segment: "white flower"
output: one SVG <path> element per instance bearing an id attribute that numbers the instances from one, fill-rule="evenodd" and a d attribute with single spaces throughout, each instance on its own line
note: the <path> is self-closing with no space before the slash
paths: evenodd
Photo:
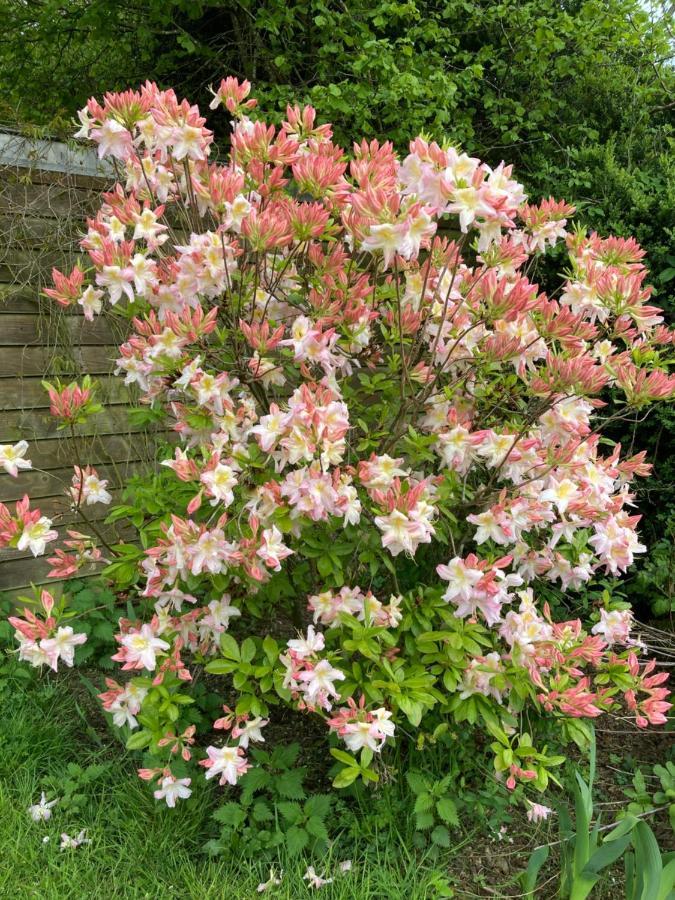
<path id="1" fill-rule="evenodd" d="M 58 660 L 62 659 L 66 666 L 73 667 L 75 647 L 86 642 L 88 636 L 83 633 L 74 633 L 73 628 L 69 626 L 60 626 L 53 638 L 42 639 L 39 644 L 40 650 L 44 652 L 48 663 L 53 670 L 57 671 Z"/>
<path id="2" fill-rule="evenodd" d="M 234 494 L 232 489 L 236 486 L 237 482 L 236 476 L 234 470 L 230 466 L 218 463 L 214 469 L 202 473 L 201 477 L 201 481 L 207 488 L 212 497 L 211 504 L 215 506 L 218 502 L 222 502 L 225 507 L 229 506 L 234 500 Z"/>
<path id="3" fill-rule="evenodd" d="M 13 445 L 0 445 L 0 465 L 9 474 L 14 477 L 17 477 L 19 469 L 31 469 L 32 465 L 31 461 L 23 458 L 28 448 L 28 444 L 24 439 Z"/>
<path id="4" fill-rule="evenodd" d="M 557 508 L 560 514 L 564 514 L 569 504 L 578 498 L 579 493 L 575 484 L 570 479 L 564 478 L 559 481 L 551 478 L 551 487 L 540 494 L 540 502 L 548 502 L 554 504 Z"/>
<path id="5" fill-rule="evenodd" d="M 251 740 L 257 742 L 266 742 L 260 730 L 269 722 L 261 717 L 257 717 L 249 721 L 245 722 L 233 729 L 232 736 L 238 739 L 239 746 L 243 749 L 247 749 Z"/>
<path id="6" fill-rule="evenodd" d="M 219 748 L 210 745 L 206 750 L 208 759 L 201 762 L 207 770 L 205 776 L 207 780 L 221 774 L 220 785 L 227 783 L 236 785 L 238 779 L 248 770 L 248 765 L 242 750 L 237 747 L 225 747 Z"/>
<path id="7" fill-rule="evenodd" d="M 60 850 L 69 849 L 75 849 L 84 844 L 91 843 L 91 840 L 86 837 L 86 829 L 82 829 L 76 837 L 70 837 L 67 833 L 62 833 L 61 836 Z"/>
<path id="8" fill-rule="evenodd" d="M 44 554 L 47 543 L 58 538 L 58 533 L 51 529 L 52 521 L 43 515 L 38 521 L 29 525 L 25 525 L 21 535 L 17 544 L 17 549 L 22 550 L 29 549 L 35 557 Z"/>
<path id="9" fill-rule="evenodd" d="M 28 809 L 28 813 L 34 822 L 46 822 L 51 818 L 52 812 L 51 813 L 52 807 L 58 802 L 57 798 L 51 801 L 46 801 L 46 797 L 44 792 L 42 792 L 40 800 L 37 804 L 31 805 Z"/>
<path id="10" fill-rule="evenodd" d="M 83 492 L 87 506 L 97 503 L 109 504 L 112 500 L 112 496 L 106 489 L 108 482 L 99 478 L 95 472 L 84 477 Z"/>
<path id="11" fill-rule="evenodd" d="M 161 650 L 167 650 L 171 647 L 167 642 L 156 637 L 150 625 L 145 623 L 139 631 L 128 633 L 122 638 L 121 643 L 126 651 L 125 657 L 127 662 L 141 663 L 142 667 L 152 671 L 156 665 L 156 651 Z"/>
<path id="12" fill-rule="evenodd" d="M 131 136 L 129 132 L 122 124 L 109 117 L 101 126 L 93 130 L 91 136 L 99 143 L 98 155 L 100 159 L 107 155 L 111 155 L 120 159 L 124 160 L 128 158 L 131 145 Z"/>
<path id="13" fill-rule="evenodd" d="M 544 805 L 536 803 L 531 803 L 530 807 L 527 812 L 527 817 L 530 822 L 536 822 L 548 819 L 548 818 L 553 812 L 553 810 Z"/>
<path id="14" fill-rule="evenodd" d="M 317 874 L 313 866 L 308 866 L 305 875 L 303 876 L 303 880 L 307 880 L 310 887 L 317 889 L 325 885 L 332 883 L 334 879 L 330 878 L 326 879 Z"/>
<path id="15" fill-rule="evenodd" d="M 633 620 L 633 616 L 631 610 L 616 610 L 608 611 L 602 608 L 600 611 L 600 620 L 592 629 L 592 633 L 602 635 L 608 644 L 624 644 L 628 642 L 630 636 L 630 632 Z"/>
<path id="16" fill-rule="evenodd" d="M 288 641 L 287 645 L 289 649 L 295 652 L 296 656 L 303 659 L 316 653 L 325 648 L 324 637 L 321 632 L 316 633 L 314 628 L 311 624 L 307 630 L 307 637 Z"/>
<path id="17" fill-rule="evenodd" d="M 303 689 L 306 700 L 313 705 L 319 702 L 326 708 L 331 708 L 327 701 L 327 696 L 339 697 L 339 693 L 336 689 L 333 682 L 337 680 L 344 680 L 346 676 L 342 671 L 332 666 L 328 660 L 323 659 L 319 661 L 313 669 L 299 673 L 299 680 L 304 683 Z"/>
<path id="18" fill-rule="evenodd" d="M 96 289 L 90 284 L 78 299 L 78 304 L 82 306 L 85 319 L 92 321 L 95 314 L 99 314 L 102 309 L 102 302 L 103 292 Z"/>
<path id="19" fill-rule="evenodd" d="M 280 870 L 279 875 L 276 875 L 274 867 L 270 869 L 269 879 L 265 882 L 261 883 L 257 886 L 257 892 L 262 893 L 272 887 L 280 885 L 283 877 L 283 870 Z"/>
<path id="20" fill-rule="evenodd" d="M 158 800 L 164 799 L 168 807 L 174 808 L 178 799 L 186 799 L 193 793 L 189 787 L 191 783 L 191 778 L 178 778 L 168 775 L 162 778 L 159 788 L 154 791 L 154 797 Z"/>

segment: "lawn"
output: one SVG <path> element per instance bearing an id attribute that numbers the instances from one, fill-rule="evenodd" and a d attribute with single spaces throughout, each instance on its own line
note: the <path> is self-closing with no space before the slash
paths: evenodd
<path id="1" fill-rule="evenodd" d="M 135 774 L 129 759 L 121 759 L 114 738 L 98 733 L 85 723 L 82 706 L 64 683 L 46 679 L 23 686 L 6 683 L 0 710 L 0 840 L 4 861 L 0 869 L 0 897 L 82 900 L 92 898 L 195 898 L 249 898 L 257 896 L 256 886 L 269 877 L 269 866 L 233 859 L 211 860 L 201 849 L 210 835 L 209 806 L 214 804 L 213 792 L 205 791 L 172 811 L 156 801 Z M 336 875 L 334 883 L 321 889 L 322 898 L 423 898 L 442 896 L 442 863 L 411 854 L 404 841 L 389 834 L 385 840 L 363 846 L 348 875 Z M 34 824 L 26 811 L 47 784 L 49 796 L 62 796 L 64 784 L 73 778 L 73 764 L 86 774 L 74 774 L 83 783 L 70 811 L 56 806 L 50 822 Z M 302 879 L 307 861 L 283 861 L 284 879 L 272 896 L 289 900 L 311 895 Z M 69 851 L 59 851 L 60 833 L 76 834 L 84 827 L 92 843 Z M 314 864 L 318 872 L 334 872 L 343 858 L 336 846 L 332 855 Z"/>
<path id="2" fill-rule="evenodd" d="M 30 680 L 16 680 L 16 669 L 10 664 L 0 694 L 0 845 L 3 849 L 3 864 L 0 868 L 0 897 L 70 900 L 121 898 L 136 900 L 234 898 L 257 898 L 257 885 L 269 878 L 269 863 L 236 855 L 211 857 L 203 849 L 216 827 L 210 815 L 224 799 L 222 790 L 200 783 L 190 801 L 171 810 L 156 802 L 135 773 L 132 754 L 120 754 L 120 746 L 100 714 L 94 716 L 94 703 L 76 672 L 58 680 L 50 675 Z M 536 828 L 502 810 L 510 822 L 501 839 L 485 824 L 468 823 L 464 817 L 453 833 L 452 847 L 435 852 L 415 848 L 412 803 L 404 781 L 379 790 L 368 804 L 344 804 L 336 813 L 344 825 L 324 859 L 290 858 L 282 852 L 274 865 L 283 868 L 282 884 L 263 895 L 288 900 L 316 895 L 333 900 L 432 900 L 444 897 L 524 897 L 518 878 L 534 845 L 557 839 L 556 826 L 548 822 Z M 606 754 L 598 773 L 605 821 L 622 797 L 621 788 L 630 782 L 630 765 L 637 765 L 623 736 L 615 746 L 628 754 L 622 766 L 616 752 Z M 555 897 L 558 885 L 557 847 L 553 845 L 550 860 L 539 875 L 536 898 Z M 49 798 L 60 798 L 48 823 L 33 823 L 27 811 L 44 789 Z M 622 896 L 621 867 L 608 872 L 592 896 L 608 900 Z M 335 880 L 318 891 L 309 888 L 303 878 L 308 863 Z M 74 836 L 85 828 L 91 843 L 63 851 L 59 849 L 61 832 Z M 659 758 L 664 744 L 643 742 L 637 745 L 649 756 Z M 342 875 L 338 864 L 350 857 L 352 870 Z"/>

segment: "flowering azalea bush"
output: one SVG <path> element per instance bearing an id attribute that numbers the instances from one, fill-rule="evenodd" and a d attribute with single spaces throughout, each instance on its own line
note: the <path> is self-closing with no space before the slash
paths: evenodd
<path id="1" fill-rule="evenodd" d="M 130 323 L 116 366 L 152 417 L 177 433 L 178 445 L 167 448 L 147 498 L 115 509 L 110 518 L 132 520 L 140 541 L 101 549 L 92 538 L 74 531 L 51 559 L 53 577 L 64 577 L 95 561 L 133 596 L 138 618 L 120 618 L 113 659 L 121 671 L 100 697 L 115 726 L 127 730 L 127 747 L 146 753 L 140 775 L 169 806 L 189 796 L 200 765 L 206 778 L 234 786 L 250 767 L 249 746 L 268 740 L 266 726 L 280 704 L 323 720 L 338 764 L 334 785 L 377 781 L 387 765 L 387 748 L 397 741 L 432 742 L 460 722 L 488 732 L 497 778 L 522 793 L 545 790 L 565 743 L 589 738 L 587 721 L 607 713 L 633 716 L 640 727 L 665 723 L 669 694 L 633 627 L 631 609 L 606 597 L 589 622 L 560 614 L 592 579 L 623 574 L 644 547 L 637 536 L 630 482 L 649 473 L 644 453 L 628 454 L 602 437 L 603 428 L 675 393 L 675 379 L 665 371 L 672 336 L 651 300 L 640 246 L 567 228 L 573 207 L 553 200 L 529 204 L 509 165 L 490 166 L 453 148 L 415 138 L 404 160 L 385 142 L 356 143 L 350 155 L 332 142 L 330 125 L 317 124 L 313 108 L 289 108 L 280 129 L 255 118 L 249 83 L 227 78 L 213 95 L 234 120 L 228 158 L 212 163 L 213 138 L 197 108 L 154 85 L 88 102 L 78 131 L 114 162 L 121 180 L 104 198 L 81 243 L 84 259 L 69 275 L 55 272 L 50 297 L 63 306 L 79 305 L 90 320 L 104 308 Z M 22 657 L 34 665 L 71 665 L 78 637 L 45 591 L 38 611 L 13 618 Z M 58 535 L 26 496 L 13 510 L 0 506 L 0 542 L 42 554 Z M 49 387 L 52 413 L 67 430 L 97 411 L 94 384 Z M 77 510 L 112 500 L 105 483 L 83 460 L 66 490 Z M 203 669 L 218 681 L 224 715 L 207 723 L 195 700 L 195 681 Z M 16 478 L 29 465 L 25 442 L 0 449 L 0 462 Z M 547 295 L 533 279 L 554 246 L 560 281 Z M 526 809 L 546 809 L 527 797 Z"/>

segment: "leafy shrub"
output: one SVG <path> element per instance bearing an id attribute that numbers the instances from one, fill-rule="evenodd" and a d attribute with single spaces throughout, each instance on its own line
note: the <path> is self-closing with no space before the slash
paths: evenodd
<path id="1" fill-rule="evenodd" d="M 675 833 L 675 762 L 667 761 L 664 765 L 658 764 L 653 766 L 648 776 L 652 780 L 649 786 L 642 770 L 638 768 L 632 779 L 632 787 L 626 788 L 624 792 L 630 801 L 626 806 L 625 814 L 629 816 L 641 816 L 659 809 L 667 808 L 671 826 Z M 654 790 L 654 779 L 658 787 Z"/>
<path id="2" fill-rule="evenodd" d="M 277 747 L 269 753 L 256 749 L 250 754 L 257 765 L 240 778 L 241 793 L 238 801 L 228 801 L 217 810 L 212 817 L 221 825 L 220 838 L 207 844 L 210 852 L 235 852 L 253 857 L 283 848 L 291 857 L 302 852 L 313 853 L 324 853 L 328 844 L 327 820 L 331 810 L 331 796 L 315 794 L 308 798 L 304 785 L 305 768 L 294 767 L 300 750 L 298 743 L 283 747 Z"/>
<path id="3" fill-rule="evenodd" d="M 637 659 L 631 611 L 605 585 L 643 552 L 628 505 L 632 480 L 650 474 L 643 451 L 629 456 L 604 435 L 613 421 L 630 419 L 675 391 L 667 366 L 672 337 L 650 297 L 642 251 L 634 240 L 567 230 L 573 207 L 552 199 L 529 205 L 509 165 L 489 166 L 457 150 L 416 138 L 402 162 L 389 144 L 362 141 L 349 159 L 311 108 L 290 108 L 280 130 L 256 119 L 249 84 L 228 78 L 215 91 L 212 107 L 224 106 L 235 122 L 229 159 L 209 166 L 213 138 L 197 108 L 154 86 L 87 103 L 79 130 L 124 169 L 124 182 L 107 194 L 82 243 L 83 261 L 69 274 L 57 272 L 47 295 L 61 306 L 80 306 L 90 320 L 107 305 L 130 329 L 117 363 L 127 383 L 139 385 L 142 406 L 176 432 L 181 444 L 162 453 L 153 481 L 136 480 L 112 518 L 130 521 L 139 541 L 106 547 L 106 574 L 129 596 L 115 639 L 124 680 L 109 679 L 101 699 L 130 749 L 144 752 L 140 775 L 170 807 L 191 795 L 196 759 L 222 785 L 240 783 L 252 767 L 250 745 L 265 741 L 280 706 L 317 718 L 328 730 L 336 788 L 388 778 L 387 747 L 397 740 L 425 746 L 455 727 L 475 726 L 491 744 L 494 779 L 519 797 L 555 782 L 565 743 L 589 744 L 588 720 L 617 709 L 628 710 L 641 728 L 666 722 L 666 675 Z M 73 609 L 44 590 L 33 608 L 11 618 L 22 658 L 37 666 L 71 665 L 88 635 L 72 629 Z M 28 497 L 0 513 L 0 541 L 41 555 L 58 535 Z M 98 410 L 95 384 L 48 385 L 52 413 L 69 432 Z M 289 798 L 270 840 L 324 840 L 316 823 L 323 802 L 295 805 Z M 93 537 L 73 532 L 50 560 L 56 578 L 104 561 Z M 77 467 L 68 490 L 75 511 L 111 498 L 94 469 Z M 528 276 L 546 269 L 546 251 L 565 242 L 566 272 L 551 299 Z M 586 622 L 567 616 L 569 594 L 602 580 Z M 436 844 L 445 840 L 451 805 L 429 786 Z M 253 805 L 226 808 L 228 840 L 252 827 Z M 2 450 L 3 464 L 12 475 L 30 466 L 24 441 Z M 209 703 L 215 678 L 224 713 L 206 727 L 196 691 Z M 213 730 L 226 734 L 203 747 L 198 740 Z"/>

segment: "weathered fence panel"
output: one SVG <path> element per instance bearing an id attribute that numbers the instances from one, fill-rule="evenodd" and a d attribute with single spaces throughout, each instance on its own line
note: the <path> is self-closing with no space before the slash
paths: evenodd
<path id="1" fill-rule="evenodd" d="M 60 534 L 68 527 L 88 532 L 73 512 L 65 492 L 78 459 L 96 465 L 101 477 L 107 478 L 114 501 L 118 500 L 126 477 L 151 463 L 155 445 L 165 434 L 130 427 L 126 412 L 132 394 L 114 373 L 115 350 L 125 334 L 125 321 L 108 313 L 88 323 L 78 310 L 64 310 L 41 293 L 50 285 L 52 266 L 68 271 L 79 255 L 78 242 L 102 192 L 114 183 L 113 173 L 98 162 L 94 153 L 81 147 L 52 141 L 30 140 L 13 134 L 0 134 L 0 444 L 29 440 L 34 472 L 20 472 L 18 479 L 0 473 L 0 501 L 11 503 L 26 493 L 35 498 L 44 514 L 52 517 Z M 48 411 L 48 397 L 40 381 L 57 377 L 67 381 L 86 373 L 98 376 L 104 411 L 76 430 L 75 439 L 58 431 Z M 32 583 L 44 583 L 49 566 L 44 558 L 34 560 L 28 551 L 0 550 L 0 591 L 20 589 Z M 93 521 L 104 518 L 108 509 L 100 504 L 86 510 Z M 116 538 L 116 527 L 102 526 L 108 538 Z"/>

